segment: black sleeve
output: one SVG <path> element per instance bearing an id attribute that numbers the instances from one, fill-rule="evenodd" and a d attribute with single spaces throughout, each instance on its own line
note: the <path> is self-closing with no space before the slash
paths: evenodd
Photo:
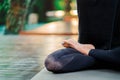
<path id="1" fill-rule="evenodd" d="M 93 49 L 89 52 L 89 56 L 91 56 L 99 60 L 107 62 L 107 63 L 116 64 L 120 66 L 120 47 L 118 48 L 117 48 L 110 50 L 103 50 L 97 49 Z"/>

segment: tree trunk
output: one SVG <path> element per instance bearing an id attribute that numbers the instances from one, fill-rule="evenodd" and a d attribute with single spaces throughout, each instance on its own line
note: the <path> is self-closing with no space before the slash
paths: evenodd
<path id="1" fill-rule="evenodd" d="M 70 5 L 72 1 L 73 0 L 65 0 L 66 5 L 65 9 L 66 15 L 70 15 L 71 5 Z"/>
<path id="2" fill-rule="evenodd" d="M 26 20 L 26 16 L 29 4 L 31 0 L 10 0 L 10 8 L 7 14 L 6 23 L 6 27 L 5 34 L 19 34 L 19 33 L 24 27 L 25 22 Z"/>

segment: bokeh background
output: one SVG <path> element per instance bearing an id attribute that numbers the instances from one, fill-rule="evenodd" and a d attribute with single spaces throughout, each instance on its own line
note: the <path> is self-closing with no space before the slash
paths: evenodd
<path id="1" fill-rule="evenodd" d="M 72 17 L 77 17 L 77 13 L 76 8 L 77 10 L 76 1 L 77 0 L 0 0 L 0 29 L 2 34 L 18 34 L 22 31 L 32 30 L 41 26 L 49 22 L 65 20 L 70 20 L 68 19 Z M 75 18 L 73 19 L 75 20 Z M 73 22 L 75 23 L 75 21 Z M 67 19 L 66 18 L 67 16 Z"/>
<path id="2" fill-rule="evenodd" d="M 63 40 L 71 38 L 77 40 L 78 36 L 78 22 L 77 9 L 76 0 L 0 0 L 0 80 L 29 80 L 44 68 L 44 61 L 47 56 L 48 55 L 56 50 L 63 48 L 64 48 L 61 44 Z M 39 79 L 42 80 L 42 79 L 43 78 Z"/>

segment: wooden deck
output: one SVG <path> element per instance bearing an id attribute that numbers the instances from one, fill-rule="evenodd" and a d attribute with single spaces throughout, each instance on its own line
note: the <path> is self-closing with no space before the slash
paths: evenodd
<path id="1" fill-rule="evenodd" d="M 9 36 L 0 35 L 0 80 L 29 80 L 41 70 L 44 66 L 44 60 L 47 55 L 54 51 L 58 49 L 63 48 L 61 44 L 63 40 L 71 38 L 76 39 L 77 39 L 77 33 L 78 35 L 77 28 L 78 28 L 77 24 L 73 18 L 73 22 L 68 22 L 60 21 L 49 23 L 45 25 L 34 30 L 28 31 L 24 31 L 20 33 L 22 35 L 7 35 Z M 75 22 L 76 24 L 73 23 Z M 73 34 L 75 35 L 72 35 Z"/>
<path id="2" fill-rule="evenodd" d="M 47 55 L 56 50 L 62 48 L 61 43 L 64 39 L 72 38 L 77 39 L 77 35 L 36 35 L 33 36 L 29 35 L 25 36 L 27 35 L 13 36 L 12 35 L 6 36 L 2 36 L 1 34 L 0 39 L 0 80 L 29 80 L 37 73 L 43 68 L 44 60 Z"/>
<path id="3" fill-rule="evenodd" d="M 78 35 L 78 21 L 75 17 L 75 19 L 73 19 L 69 22 L 61 21 L 52 22 L 45 24 L 44 25 L 37 28 L 33 30 L 25 31 L 21 31 L 20 34 L 23 35 Z"/>

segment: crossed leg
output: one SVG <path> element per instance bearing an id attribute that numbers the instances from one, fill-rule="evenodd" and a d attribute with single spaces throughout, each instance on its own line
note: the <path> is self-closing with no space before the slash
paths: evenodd
<path id="1" fill-rule="evenodd" d="M 56 73 L 69 72 L 77 71 L 89 68 L 95 64 L 95 59 L 93 57 L 84 55 L 79 52 L 76 50 L 72 48 L 64 48 L 66 49 L 61 49 L 52 53 L 53 54 L 48 55 L 48 56 L 45 61 L 45 66 L 47 70 L 51 71 Z"/>

